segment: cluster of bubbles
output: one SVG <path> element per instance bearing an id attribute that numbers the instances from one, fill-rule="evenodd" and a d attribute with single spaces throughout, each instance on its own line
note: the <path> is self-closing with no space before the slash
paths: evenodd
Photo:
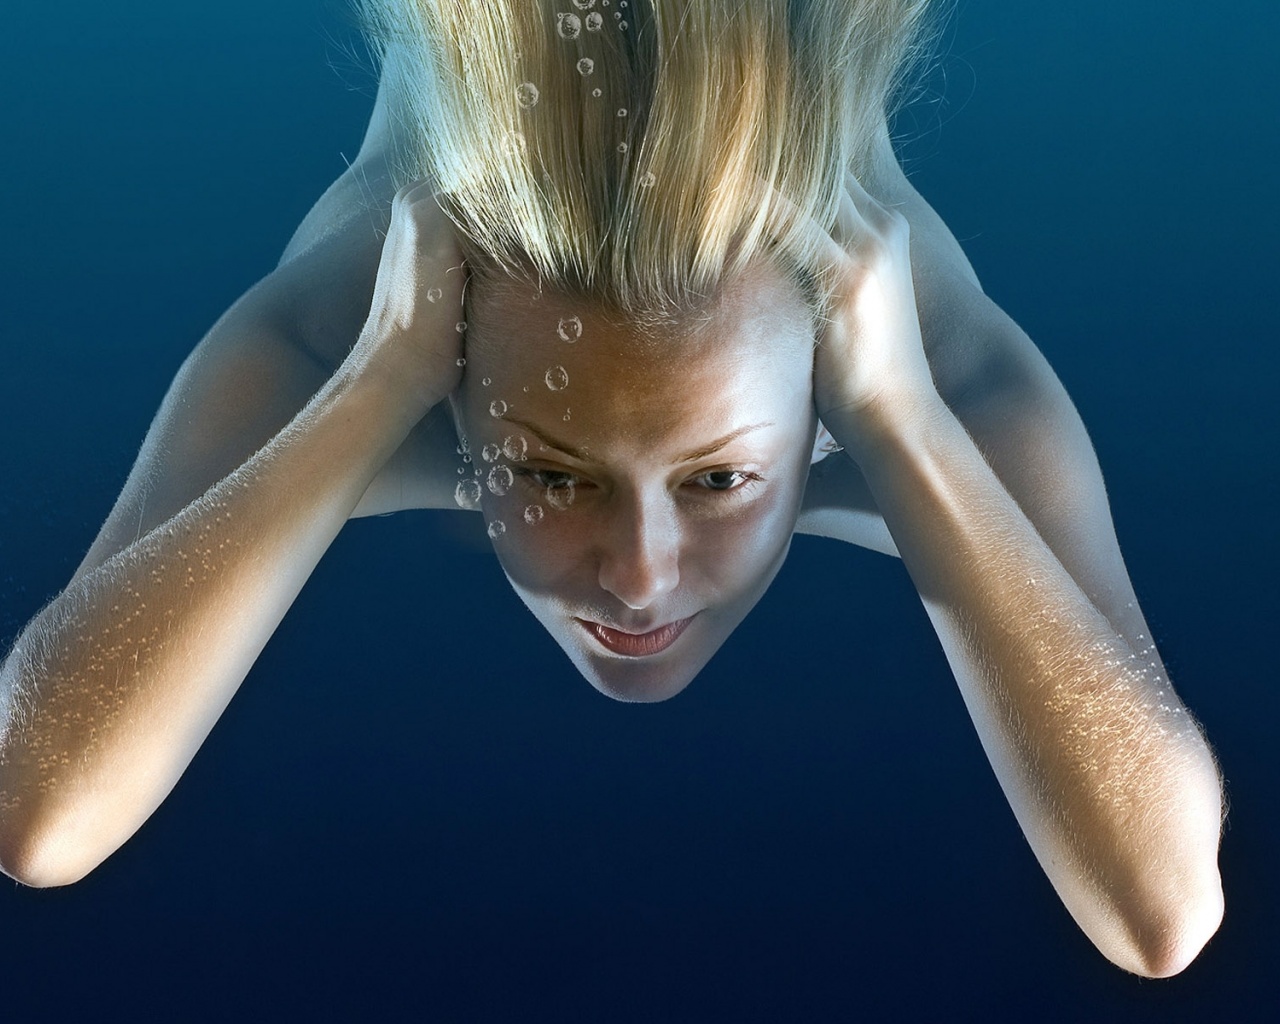
<path id="1" fill-rule="evenodd" d="M 488 467 L 487 473 L 481 465 L 475 466 L 474 475 L 468 475 L 465 465 L 457 470 L 464 478 L 455 485 L 455 503 L 461 508 L 471 510 L 479 509 L 484 488 L 497 497 L 506 497 L 515 485 L 515 473 L 509 464 L 526 461 L 529 443 L 523 435 L 514 433 L 504 437 L 501 443 L 487 443 L 481 449 L 480 458 Z M 536 526 L 544 520 L 547 507 L 555 511 L 564 511 L 573 504 L 576 492 L 572 479 L 545 486 L 544 503 L 530 503 L 523 508 L 521 518 L 527 526 Z M 562 342 L 575 343 L 582 337 L 583 325 L 580 316 L 561 317 L 556 326 L 556 335 Z M 545 371 L 544 382 L 551 392 L 560 392 L 569 386 L 569 374 L 563 365 L 555 364 Z M 506 400 L 496 397 L 489 405 L 490 416 L 496 419 L 504 418 L 512 408 Z M 487 524 L 487 534 L 493 541 L 506 534 L 507 524 L 496 517 Z M 466 464 L 472 462 L 467 443 L 464 439 L 456 450 Z M 575 4 L 593 5 L 600 0 L 574 0 Z M 492 386 L 492 378 L 485 376 L 480 383 L 486 387 Z M 569 422 L 572 412 L 566 406 L 563 419 Z M 465 365 L 465 359 L 458 359 L 458 365 Z M 623 109 L 618 116 L 626 116 Z M 526 385 L 522 391 L 530 392 Z"/>

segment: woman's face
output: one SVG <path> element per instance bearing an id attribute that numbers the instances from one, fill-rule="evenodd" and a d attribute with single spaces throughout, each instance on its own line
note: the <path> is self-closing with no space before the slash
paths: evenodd
<path id="1" fill-rule="evenodd" d="M 511 285 L 473 296 L 460 413 L 480 485 L 482 508 L 501 564 L 517 593 L 591 683 L 604 694 L 624 701 L 657 701 L 673 696 L 689 683 L 762 595 L 784 560 L 802 500 L 814 437 L 811 318 L 793 285 L 771 268 L 753 268 L 733 283 L 695 324 L 645 331 L 611 322 L 580 301 Z"/>

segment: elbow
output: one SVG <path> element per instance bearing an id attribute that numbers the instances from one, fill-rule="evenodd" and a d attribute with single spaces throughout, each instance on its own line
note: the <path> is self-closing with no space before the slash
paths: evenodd
<path id="1" fill-rule="evenodd" d="M 1169 911 L 1160 922 L 1148 925 L 1120 956 L 1109 956 L 1117 965 L 1131 972 L 1147 978 L 1167 978 L 1179 974 L 1194 961 L 1218 929 L 1223 917 L 1223 897 L 1215 869 L 1213 882 Z"/>
<path id="2" fill-rule="evenodd" d="M 96 867 L 105 857 L 96 855 L 82 843 L 59 839 L 46 831 L 5 823 L 0 829 L 0 872 L 22 885 L 35 888 L 50 888 L 68 885 L 80 880 Z"/>

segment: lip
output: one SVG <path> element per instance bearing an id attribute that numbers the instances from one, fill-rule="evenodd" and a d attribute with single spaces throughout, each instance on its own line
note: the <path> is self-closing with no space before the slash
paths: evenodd
<path id="1" fill-rule="evenodd" d="M 629 633 L 593 621 L 580 619 L 575 619 L 602 646 L 612 653 L 630 657 L 642 657 L 659 654 L 669 648 L 682 634 L 692 620 L 691 616 L 684 619 L 674 621 L 644 633 Z"/>

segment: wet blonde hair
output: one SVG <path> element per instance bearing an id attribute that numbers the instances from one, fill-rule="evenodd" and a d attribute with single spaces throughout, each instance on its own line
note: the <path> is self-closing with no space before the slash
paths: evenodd
<path id="1" fill-rule="evenodd" d="M 801 274 L 818 263 L 806 217 L 828 227 L 834 222 L 845 168 L 864 175 L 903 72 L 913 54 L 927 0 L 357 0 L 382 70 L 396 145 L 394 168 L 402 181 L 428 177 L 437 183 L 461 232 L 472 275 L 500 272 L 638 316 L 700 308 L 715 293 L 719 282 L 762 256 Z M 789 198 L 792 208 L 773 201 L 773 188 Z"/>

